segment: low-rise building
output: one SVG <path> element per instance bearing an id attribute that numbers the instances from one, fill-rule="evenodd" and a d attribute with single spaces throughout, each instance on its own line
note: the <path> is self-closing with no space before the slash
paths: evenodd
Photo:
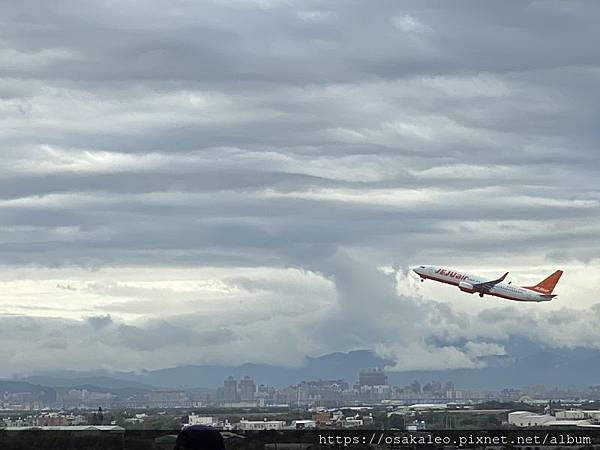
<path id="1" fill-rule="evenodd" d="M 345 417 L 342 422 L 342 426 L 345 428 L 352 428 L 362 426 L 364 425 L 364 421 L 360 416 L 356 415 L 356 416 L 349 417 Z"/>
<path id="2" fill-rule="evenodd" d="M 251 421 L 243 419 L 238 423 L 236 424 L 236 428 L 240 430 L 247 431 L 252 431 L 275 430 L 280 430 L 284 429 L 286 424 L 285 421 L 280 421 L 274 420 L 270 421 L 266 420 L 262 421 Z"/>
<path id="3" fill-rule="evenodd" d="M 548 422 L 555 421 L 556 419 L 554 416 L 546 414 L 539 414 L 528 411 L 516 411 L 508 414 L 508 424 L 519 427 L 530 427 L 541 426 Z"/>
<path id="4" fill-rule="evenodd" d="M 197 425 L 214 426 L 218 425 L 218 420 L 215 418 L 211 416 L 201 416 L 194 414 L 190 414 L 192 415 L 188 415 L 188 421 L 187 426 Z"/>
<path id="5" fill-rule="evenodd" d="M 600 420 L 600 410 L 566 410 L 562 411 L 556 411 L 555 416 L 557 420 L 591 420 L 596 421 Z"/>
<path id="6" fill-rule="evenodd" d="M 293 420 L 291 426 L 292 424 L 292 428 L 297 429 L 315 429 L 317 425 L 316 421 L 312 420 Z"/>

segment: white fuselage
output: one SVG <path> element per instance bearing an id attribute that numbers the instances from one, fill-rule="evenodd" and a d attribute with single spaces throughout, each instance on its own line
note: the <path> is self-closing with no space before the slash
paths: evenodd
<path id="1" fill-rule="evenodd" d="M 429 279 L 443 283 L 458 286 L 462 291 L 472 293 L 476 292 L 468 289 L 468 285 L 474 285 L 487 282 L 490 278 L 487 278 L 448 268 L 439 266 L 430 266 L 418 266 L 412 269 L 423 279 Z M 525 287 L 516 286 L 506 282 L 500 282 L 495 285 L 482 294 L 495 296 L 515 301 L 534 302 L 544 302 L 552 299 Z"/>

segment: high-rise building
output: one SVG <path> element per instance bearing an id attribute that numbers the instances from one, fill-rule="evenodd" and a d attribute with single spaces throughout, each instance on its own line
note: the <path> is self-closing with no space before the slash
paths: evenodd
<path id="1" fill-rule="evenodd" d="M 244 378 L 240 381 L 239 386 L 240 395 L 241 401 L 251 401 L 255 400 L 256 389 L 256 385 L 253 379 L 248 376 L 244 376 Z"/>
<path id="2" fill-rule="evenodd" d="M 223 393 L 224 401 L 229 402 L 235 402 L 238 400 L 237 381 L 232 377 L 234 376 L 229 376 L 224 382 Z"/>
<path id="3" fill-rule="evenodd" d="M 383 370 L 379 368 L 374 368 L 361 371 L 359 375 L 359 386 L 380 386 L 388 384 L 388 380 L 387 376 Z"/>

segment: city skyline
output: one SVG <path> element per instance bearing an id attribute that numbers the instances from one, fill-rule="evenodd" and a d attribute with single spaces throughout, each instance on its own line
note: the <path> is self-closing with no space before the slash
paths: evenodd
<path id="1" fill-rule="evenodd" d="M 146 410 L 161 408 L 194 408 L 209 411 L 213 408 L 222 408 L 231 410 L 253 408 L 258 414 L 261 409 L 285 409 L 322 407 L 331 408 L 372 407 L 388 408 L 409 406 L 415 409 L 429 409 L 473 407 L 480 404 L 495 403 L 497 408 L 502 404 L 516 403 L 538 405 L 545 402 L 588 403 L 592 404 L 599 401 L 600 386 L 591 386 L 584 388 L 549 388 L 540 385 L 516 387 L 507 386 L 498 390 L 458 387 L 451 380 L 437 381 L 414 380 L 404 385 L 389 383 L 384 372 L 377 368 L 360 371 L 354 383 L 344 379 L 328 379 L 306 380 L 286 386 L 276 386 L 266 385 L 250 376 L 245 375 L 239 379 L 229 376 L 221 381 L 221 386 L 209 388 L 190 387 L 164 388 L 119 380 L 90 378 L 83 385 L 80 380 L 72 380 L 70 384 L 65 380 L 48 378 L 46 384 L 41 377 L 36 382 L 0 380 L 3 395 L 0 399 L 0 412 L 7 413 L 25 411 L 98 410 L 116 411 L 126 408 Z M 382 377 L 377 382 L 372 378 L 374 373 Z"/>

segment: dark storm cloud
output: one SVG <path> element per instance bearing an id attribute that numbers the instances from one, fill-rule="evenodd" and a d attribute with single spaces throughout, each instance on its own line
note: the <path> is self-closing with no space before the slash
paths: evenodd
<path id="1" fill-rule="evenodd" d="M 594 2 L 512 1 L 499 3 L 396 1 L 179 1 L 121 2 L 117 5 L 90 0 L 51 2 L 6 2 L 1 6 L 0 59 L 0 262 L 8 267 L 154 267 L 158 266 L 291 267 L 317 272 L 333 282 L 339 305 L 323 307 L 313 325 L 303 319 L 270 326 L 271 332 L 290 330 L 286 343 L 298 352 L 338 350 L 366 345 L 401 360 L 402 345 L 426 356 L 418 362 L 427 367 L 437 356 L 455 366 L 472 364 L 479 353 L 498 351 L 493 341 L 505 337 L 501 329 L 480 330 L 475 323 L 508 323 L 515 334 L 523 331 L 514 308 L 488 310 L 466 319 L 443 304 L 416 305 L 414 297 L 398 297 L 388 277 L 374 269 L 385 264 L 404 266 L 427 257 L 451 260 L 457 255 L 479 261 L 491 254 L 545 261 L 594 263 L 599 257 L 598 125 L 600 58 L 596 49 L 600 8 Z M 223 350 L 230 342 L 251 344 L 250 334 L 223 324 L 205 331 L 177 318 L 126 324 L 113 314 L 84 318 L 82 323 L 67 322 L 63 331 L 71 336 L 86 330 L 80 344 L 90 344 L 86 333 L 102 333 L 101 355 L 114 344 L 148 353 L 154 347 L 166 353 L 191 340 Z M 129 297 L 113 313 L 133 310 L 175 290 L 132 286 L 124 283 L 90 283 L 84 291 L 107 297 Z M 225 280 L 244 297 L 272 291 L 295 297 L 277 281 L 232 275 Z M 20 330 L 33 326 L 60 332 L 55 322 L 6 316 Z M 574 342 L 540 327 L 530 333 L 560 345 Z M 364 299 L 371 300 L 373 311 L 390 311 L 383 322 L 363 315 Z M 43 336 L 49 349 L 66 349 L 65 336 Z M 559 313 L 539 319 L 568 329 Z M 583 325 L 578 342 L 589 345 L 594 335 Z M 310 332 L 330 343 L 330 348 L 304 336 Z M 148 363 L 129 354 L 128 368 Z M 584 320 L 564 312 L 575 324 Z"/>

